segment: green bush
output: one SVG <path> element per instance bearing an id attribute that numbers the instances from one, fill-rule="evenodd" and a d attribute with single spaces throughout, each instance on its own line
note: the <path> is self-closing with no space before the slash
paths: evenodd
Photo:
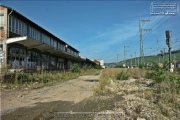
<path id="1" fill-rule="evenodd" d="M 72 69 L 71 67 L 71 72 L 76 73 L 80 73 L 81 70 L 78 64 L 73 64 Z"/>
<path id="2" fill-rule="evenodd" d="M 129 77 L 128 73 L 123 71 L 121 71 L 121 72 L 117 74 L 116 79 L 119 80 L 127 80 Z"/>
<path id="3" fill-rule="evenodd" d="M 25 73 L 17 73 L 17 77 L 18 83 L 24 83 L 31 80 L 29 80 L 29 75 Z M 34 78 L 32 81 L 34 82 Z"/>
<path id="4" fill-rule="evenodd" d="M 166 80 L 166 74 L 167 74 L 165 70 L 160 68 L 149 72 L 146 72 L 146 78 L 155 80 L 157 83 L 158 81 L 158 83 L 163 81 Z"/>
<path id="5" fill-rule="evenodd" d="M 103 68 L 99 65 L 97 65 L 93 68 L 97 69 L 101 69 Z"/>

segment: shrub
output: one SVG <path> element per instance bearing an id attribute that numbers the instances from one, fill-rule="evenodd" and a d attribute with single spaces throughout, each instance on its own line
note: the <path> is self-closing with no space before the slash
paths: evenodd
<path id="1" fill-rule="evenodd" d="M 101 69 L 103 68 L 99 65 L 97 65 L 93 68 L 97 69 Z"/>
<path id="2" fill-rule="evenodd" d="M 129 77 L 128 73 L 123 71 L 121 71 L 121 72 L 117 74 L 116 79 L 119 80 L 127 80 Z"/>
<path id="3" fill-rule="evenodd" d="M 73 64 L 72 69 L 71 67 L 71 72 L 75 73 L 79 73 L 80 72 L 80 68 L 78 64 Z"/>
<path id="4" fill-rule="evenodd" d="M 147 72 L 145 77 L 149 79 L 152 79 L 159 83 L 165 80 L 166 78 L 166 71 L 164 69 L 158 68 L 160 69 L 155 69 L 155 70 L 148 72 L 150 71 Z"/>
<path id="5" fill-rule="evenodd" d="M 94 89 L 94 90 L 95 95 L 108 95 L 112 93 L 112 92 L 109 88 L 108 90 L 108 85 L 109 87 L 112 79 L 106 79 L 102 77 L 101 77 L 99 81 L 99 83 Z"/>
<path id="6" fill-rule="evenodd" d="M 130 69 L 130 72 L 129 70 L 131 77 L 133 77 L 135 79 L 139 79 L 141 76 L 139 68 L 132 68 L 134 69 Z M 141 71 L 141 73 L 142 73 L 142 72 Z"/>
<path id="7" fill-rule="evenodd" d="M 144 92 L 145 97 L 144 95 L 145 99 L 151 100 L 149 99 L 151 99 L 153 95 L 153 91 L 152 90 L 148 90 Z"/>
<path id="8" fill-rule="evenodd" d="M 28 81 L 29 79 L 29 75 L 25 73 L 17 73 L 17 79 L 19 83 L 24 83 Z M 34 81 L 34 80 L 35 79 L 31 80 Z"/>

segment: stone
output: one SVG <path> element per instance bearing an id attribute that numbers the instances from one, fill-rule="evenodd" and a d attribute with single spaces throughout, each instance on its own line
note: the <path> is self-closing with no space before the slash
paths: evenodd
<path id="1" fill-rule="evenodd" d="M 29 90 L 29 88 L 25 88 L 25 90 Z"/>
<path id="2" fill-rule="evenodd" d="M 8 87 L 9 86 L 5 85 L 0 86 L 5 89 L 8 88 Z"/>

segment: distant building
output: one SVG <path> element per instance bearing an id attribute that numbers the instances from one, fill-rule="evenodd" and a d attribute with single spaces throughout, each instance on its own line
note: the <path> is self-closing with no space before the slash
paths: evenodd
<path id="1" fill-rule="evenodd" d="M 104 60 L 101 59 L 97 59 L 95 60 L 100 62 L 100 66 L 103 68 L 105 68 L 104 64 Z"/>
<path id="2" fill-rule="evenodd" d="M 97 64 L 95 65 L 100 65 L 100 62 L 96 60 L 93 61 Z"/>

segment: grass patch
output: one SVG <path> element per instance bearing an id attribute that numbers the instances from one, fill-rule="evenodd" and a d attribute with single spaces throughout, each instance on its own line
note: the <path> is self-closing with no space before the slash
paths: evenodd
<path id="1" fill-rule="evenodd" d="M 116 90 L 113 90 L 117 88 L 111 86 L 111 82 L 117 82 L 117 80 L 127 80 L 131 77 L 132 78 L 139 78 L 141 77 L 140 70 L 141 69 L 135 68 L 131 69 L 125 68 L 106 68 L 108 69 L 103 69 L 102 71 L 102 75 L 100 77 L 99 84 L 95 87 L 94 91 L 96 96 L 97 95 L 105 95 L 113 93 L 111 92 Z M 113 89 L 112 91 L 110 88 L 110 87 Z"/>
<path id="2" fill-rule="evenodd" d="M 148 90 L 144 91 L 144 98 L 148 100 L 151 100 L 153 96 L 153 91 L 151 90 Z"/>
<path id="3" fill-rule="evenodd" d="M 81 69 L 75 65 L 72 69 L 72 71 L 68 72 L 48 71 L 50 72 L 44 71 L 37 73 L 36 72 L 32 73 L 25 73 L 21 72 L 9 73 L 8 72 L 4 73 L 4 77 L 2 81 L 1 81 L 6 87 L 7 85 L 6 89 L 12 88 L 16 86 L 19 86 L 16 88 L 21 88 L 34 85 L 32 83 L 41 84 L 41 86 L 48 86 L 56 84 L 72 79 L 78 78 L 79 76 L 86 75 L 94 75 L 95 73 L 99 73 L 100 70 L 95 69 L 91 68 Z M 34 88 L 33 86 L 32 88 Z"/>
<path id="4" fill-rule="evenodd" d="M 116 77 L 117 80 L 128 80 L 129 79 L 129 75 L 128 74 L 126 70 L 126 72 L 122 71 L 118 73 Z"/>

